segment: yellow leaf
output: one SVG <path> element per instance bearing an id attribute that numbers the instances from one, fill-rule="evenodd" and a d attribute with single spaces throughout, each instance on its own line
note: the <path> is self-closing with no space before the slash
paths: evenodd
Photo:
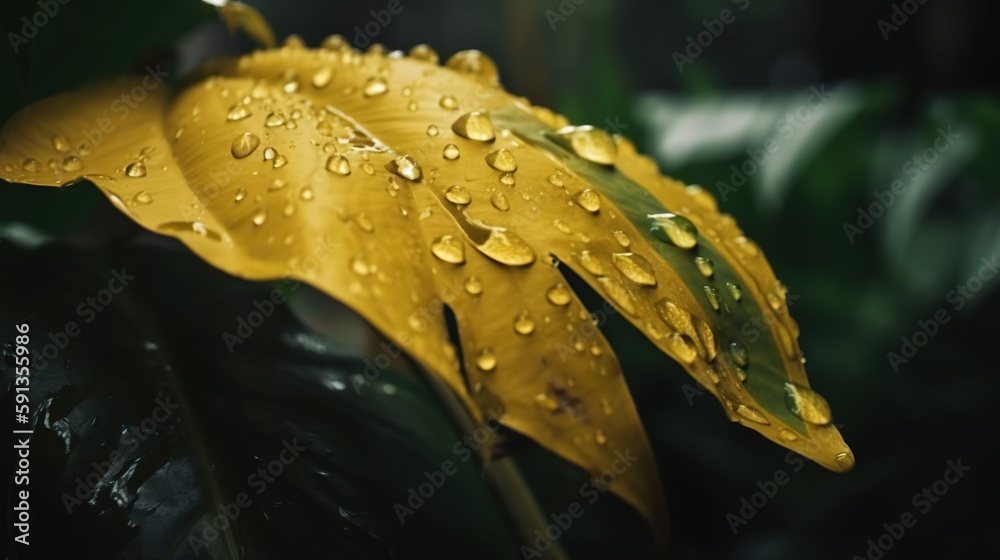
<path id="1" fill-rule="evenodd" d="M 666 178 L 626 140 L 589 127 L 568 127 L 565 119 L 501 89 L 494 62 L 476 50 L 458 53 L 440 67 L 435 51 L 420 45 L 405 56 L 375 47 L 362 54 L 335 36 L 313 51 L 293 40 L 282 47 L 208 65 L 173 98 L 162 87 L 150 90 L 134 107 L 115 102 L 139 82 L 126 80 L 44 100 L 21 111 L 3 128 L 0 149 L 3 179 L 58 187 L 85 178 L 97 185 L 123 213 L 152 231 L 176 237 L 211 264 L 251 280 L 295 276 L 349 305 L 446 383 L 479 422 L 486 410 L 503 410 L 500 422 L 595 475 L 619 465 L 626 452 L 640 458 L 622 472 L 611 489 L 649 520 L 662 544 L 667 516 L 653 455 L 614 353 L 559 269 L 569 266 L 654 343 L 722 401 L 729 417 L 833 470 L 849 470 L 854 458 L 830 421 L 828 405 L 808 387 L 784 293 L 762 255 L 705 191 Z M 746 340 L 740 326 L 761 316 L 771 318 L 760 339 Z M 447 334 L 443 306 L 455 312 L 462 348 L 453 349 Z"/>

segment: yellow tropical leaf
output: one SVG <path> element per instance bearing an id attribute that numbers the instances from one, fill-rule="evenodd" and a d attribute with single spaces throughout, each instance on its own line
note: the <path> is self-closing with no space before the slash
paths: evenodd
<path id="1" fill-rule="evenodd" d="M 664 540 L 667 516 L 654 457 L 614 353 L 562 273 L 562 266 L 572 269 L 655 344 L 721 400 L 728 417 L 833 470 L 848 471 L 855 460 L 831 421 L 828 404 L 808 387 L 797 342 L 798 328 L 788 313 L 783 290 L 760 251 L 704 190 L 666 178 L 625 139 L 590 127 L 569 127 L 564 118 L 503 91 L 493 61 L 477 51 L 458 52 L 442 67 L 434 50 L 420 45 L 405 55 L 375 47 L 362 54 L 334 35 L 313 51 L 293 37 L 282 47 L 209 64 L 178 93 L 154 86 L 135 101 L 138 79 L 128 79 L 50 98 L 19 111 L 0 132 L 1 177 L 14 182 L 61 186 L 85 179 L 95 183 L 121 211 L 151 231 L 175 237 L 215 267 L 248 279 L 300 278 L 357 311 L 448 385 L 478 422 L 486 410 L 503 410 L 500 422 L 595 475 L 612 467 L 626 450 L 639 458 L 610 489 L 638 510 Z M 748 341 L 740 327 L 759 317 L 769 318 L 763 335 Z M 455 313 L 461 349 L 449 343 L 444 307 Z"/>

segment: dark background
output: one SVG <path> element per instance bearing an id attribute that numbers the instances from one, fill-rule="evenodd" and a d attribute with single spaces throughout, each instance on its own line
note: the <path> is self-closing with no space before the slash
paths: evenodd
<path id="1" fill-rule="evenodd" d="M 799 471 L 785 450 L 727 422 L 714 399 L 690 395 L 691 380 L 623 322 L 606 324 L 656 450 L 672 519 L 672 543 L 666 557 L 680 559 L 780 559 L 864 557 L 870 544 L 905 512 L 918 512 L 911 498 L 940 478 L 952 459 L 972 468 L 887 551 L 884 558 L 968 557 L 999 552 L 1000 385 L 997 346 L 998 278 L 989 279 L 960 310 L 948 294 L 1000 251 L 1000 104 L 996 93 L 1000 45 L 996 2 L 928 0 L 885 40 L 877 22 L 910 2 L 753 0 L 746 1 L 562 1 L 575 10 L 552 24 L 545 12 L 561 10 L 558 1 L 401 0 L 404 8 L 373 40 L 401 49 L 428 42 L 445 57 L 458 50 L 477 47 L 495 58 L 507 89 L 564 113 L 574 122 L 617 127 L 658 160 L 664 173 L 720 194 L 720 184 L 775 132 L 778 119 L 801 108 L 811 86 L 834 92 L 826 106 L 811 115 L 746 184 L 718 201 L 763 248 L 777 274 L 788 285 L 812 384 L 827 397 L 858 462 L 851 474 L 833 474 L 810 463 Z M 250 42 L 231 39 L 210 8 L 193 1 L 145 2 L 70 0 L 20 53 L 0 47 L 1 119 L 35 99 L 160 61 L 179 74 L 207 56 L 245 52 Z M 0 224 L 7 233 L 25 224 L 60 241 L 68 255 L 1 246 L 9 263 L 48 262 L 55 254 L 69 262 L 140 262 L 161 250 L 179 260 L 169 272 L 150 267 L 160 286 L 145 295 L 150 299 L 186 277 L 206 277 L 202 295 L 228 293 L 236 281 L 208 271 L 198 259 L 178 257 L 175 243 L 149 241 L 88 185 L 58 191 L 5 185 L 0 190 Z M 353 38 L 387 2 L 260 1 L 253 1 L 281 37 L 297 32 L 312 46 L 333 32 Z M 636 516 L 609 497 L 560 540 L 576 558 L 642 557 L 648 553 L 648 533 Z M 481 490 L 460 509 L 421 512 L 420 537 L 364 526 L 403 557 L 456 554 L 461 549 L 430 542 L 469 539 L 441 526 L 496 527 L 496 513 Z M 5 280 L 6 298 L 25 300 L 3 306 L 5 327 L 55 293 L 87 294 L 87 284 L 58 279 L 78 274 L 76 267 L 51 265 L 52 282 Z M 562 512 L 579 486 L 570 468 L 534 467 L 551 459 L 529 451 L 523 461 L 546 509 Z M 887 356 L 941 307 L 952 319 L 896 372 Z M 727 519 L 779 469 L 791 480 L 734 534 Z M 681 73 L 672 57 L 728 7 L 736 17 Z M 908 187 L 864 233 L 849 240 L 843 225 L 856 225 L 859 207 L 868 209 L 898 179 Z M 907 173 L 904 163 L 931 146 L 940 129 L 949 127 L 961 137 L 920 174 Z M 4 36 L 39 8 L 33 1 L 9 0 L 0 8 Z M 189 336 L 146 300 L 145 307 L 166 338 Z M 405 490 L 409 455 L 421 449 L 418 441 L 401 451 L 393 467 Z M 360 449 L 391 445 L 375 438 L 354 444 Z M 174 358 L 196 376 L 198 368 L 180 352 Z M 456 436 L 444 432 L 437 442 L 445 450 Z M 253 431 L 250 419 L 226 429 Z M 360 426 L 371 411 L 361 408 L 354 417 Z M 245 367 L 217 358 L 219 369 Z M 320 507 L 308 522 L 326 523 Z M 412 389 L 427 402 L 434 403 L 425 389 Z"/>

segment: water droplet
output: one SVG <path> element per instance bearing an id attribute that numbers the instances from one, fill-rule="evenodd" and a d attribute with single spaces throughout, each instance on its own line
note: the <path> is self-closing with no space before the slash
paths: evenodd
<path id="1" fill-rule="evenodd" d="M 241 103 L 237 103 L 228 109 L 227 117 L 227 121 L 239 121 L 252 115 L 252 113 L 246 106 Z"/>
<path id="2" fill-rule="evenodd" d="M 705 350 L 703 357 L 706 361 L 710 361 L 714 360 L 718 353 L 718 344 L 714 333 L 708 323 L 697 317 L 693 317 L 693 322 L 697 332 L 698 338 Z"/>
<path id="3" fill-rule="evenodd" d="M 253 153 L 260 144 L 260 140 L 254 133 L 246 132 L 236 138 L 233 142 L 231 148 L 232 155 L 237 159 L 241 159 L 246 157 Z"/>
<path id="4" fill-rule="evenodd" d="M 474 275 L 468 277 L 464 283 L 464 287 L 467 293 L 471 295 L 478 295 L 482 293 L 483 289 L 483 285 L 480 279 Z"/>
<path id="5" fill-rule="evenodd" d="M 82 159 L 74 155 L 70 155 L 63 159 L 62 166 L 63 170 L 69 172 L 78 171 L 84 167 L 84 163 Z"/>
<path id="6" fill-rule="evenodd" d="M 546 296 L 549 302 L 555 305 L 564 306 L 570 303 L 572 299 L 572 293 L 563 282 L 559 282 L 553 286 L 547 291 Z"/>
<path id="7" fill-rule="evenodd" d="M 235 193 L 234 201 L 238 203 L 245 199 L 247 195 L 246 189 L 242 188 L 238 188 Z"/>
<path id="8" fill-rule="evenodd" d="M 140 191 L 134 196 L 132 201 L 134 205 L 144 205 L 149 204 L 153 202 L 152 196 L 148 193 L 144 191 Z"/>
<path id="9" fill-rule="evenodd" d="M 517 170 L 517 164 L 512 153 L 504 148 L 490 152 L 486 157 L 486 161 L 489 166 L 499 171 L 508 172 L 513 172 Z"/>
<path id="10" fill-rule="evenodd" d="M 853 455 L 849 452 L 841 452 L 836 455 L 835 459 L 838 465 L 842 470 L 843 472 L 847 472 L 853 469 L 855 465 L 855 459 Z"/>
<path id="11" fill-rule="evenodd" d="M 445 95 L 440 98 L 439 103 L 439 107 L 449 110 L 454 110 L 458 109 L 459 105 L 455 97 L 450 95 Z"/>
<path id="12" fill-rule="evenodd" d="M 58 151 L 63 153 L 67 152 L 71 150 L 71 144 L 69 140 L 66 136 L 62 135 L 54 135 L 52 138 L 52 144 L 54 149 Z"/>
<path id="13" fill-rule="evenodd" d="M 528 311 L 522 311 L 516 318 L 514 322 L 514 329 L 518 334 L 525 335 L 531 334 L 535 329 L 535 324 Z"/>
<path id="14" fill-rule="evenodd" d="M 737 284 L 731 282 L 727 282 L 726 285 L 734 301 L 740 301 L 742 296 L 742 292 L 740 288 Z"/>
<path id="15" fill-rule="evenodd" d="M 252 223 L 256 226 L 262 226 L 266 222 L 267 218 L 267 213 L 266 209 L 261 208 L 256 210 L 252 217 Z"/>
<path id="16" fill-rule="evenodd" d="M 516 180 L 513 173 L 508 172 L 504 173 L 500 176 L 500 182 L 507 186 L 515 186 Z"/>
<path id="17" fill-rule="evenodd" d="M 602 430 L 598 429 L 595 434 L 595 442 L 600 445 L 606 444 L 607 438 L 605 434 Z"/>
<path id="18" fill-rule="evenodd" d="M 612 136 L 607 131 L 589 126 L 563 128 L 555 132 L 555 136 L 566 146 L 572 150 L 575 154 L 582 158 L 600 164 L 613 165 L 617 157 L 617 147 Z"/>
<path id="19" fill-rule="evenodd" d="M 787 395 L 786 403 L 790 411 L 805 422 L 817 425 L 828 425 L 832 420 L 832 415 L 829 405 L 820 394 L 805 386 L 790 382 L 786 382 L 784 387 Z"/>
<path id="20" fill-rule="evenodd" d="M 605 415 L 609 415 L 613 414 L 614 410 L 607 398 L 602 398 L 601 401 L 602 406 L 602 410 Z"/>
<path id="21" fill-rule="evenodd" d="M 662 241 L 670 243 L 680 248 L 689 249 L 693 248 L 697 243 L 697 230 L 693 223 L 681 216 L 670 213 L 649 215 L 648 217 L 653 223 L 651 230 L 653 236 Z"/>
<path id="22" fill-rule="evenodd" d="M 777 294 L 773 292 L 768 292 L 766 296 L 767 301 L 772 310 L 776 311 L 776 312 L 781 310 L 784 304 L 783 298 Z"/>
<path id="23" fill-rule="evenodd" d="M 314 191 L 308 186 L 304 186 L 300 191 L 300 198 L 304 201 L 310 201 L 314 199 Z"/>
<path id="24" fill-rule="evenodd" d="M 709 302 L 713 309 L 717 311 L 720 309 L 720 305 L 719 294 L 717 289 L 711 286 L 705 285 L 703 287 L 707 298 Z"/>
<path id="25" fill-rule="evenodd" d="M 362 163 L 361 167 L 364 172 L 369 175 L 374 175 L 375 171 L 373 166 L 370 163 L 366 162 Z"/>
<path id="26" fill-rule="evenodd" d="M 416 101 L 410 101 L 410 102 L 406 104 L 406 110 L 412 113 L 416 113 L 420 108 L 420 104 L 419 106 Z"/>
<path id="27" fill-rule="evenodd" d="M 351 168 L 349 160 L 344 156 L 340 154 L 334 154 L 329 157 L 325 165 L 326 170 L 339 175 L 345 176 L 351 174 Z"/>
<path id="28" fill-rule="evenodd" d="M 714 269 L 712 261 L 710 259 L 702 257 L 696 257 L 695 262 L 696 266 L 701 274 L 707 278 L 712 277 L 714 273 Z"/>
<path id="29" fill-rule="evenodd" d="M 419 164 L 409 155 L 395 157 L 389 164 L 386 165 L 386 169 L 395 174 L 411 181 L 420 181 L 422 177 L 422 170 Z"/>
<path id="30" fill-rule="evenodd" d="M 41 164 L 36 160 L 32 158 L 27 158 L 29 159 L 25 159 L 22 165 L 22 169 L 27 172 L 34 173 L 38 173 L 41 169 Z"/>
<path id="31" fill-rule="evenodd" d="M 313 76 L 312 82 L 314 87 L 322 89 L 327 86 L 331 80 L 333 75 L 333 67 L 327 66 L 317 71 Z"/>
<path id="32" fill-rule="evenodd" d="M 425 44 L 419 44 L 410 49 L 408 54 L 411 58 L 424 61 L 433 64 L 437 64 L 439 59 L 438 53 L 431 47 Z"/>
<path id="33" fill-rule="evenodd" d="M 587 250 L 585 250 L 575 255 L 575 260 L 586 270 L 593 275 L 598 276 L 602 276 L 605 274 L 603 265 L 599 259 L 594 254 Z"/>
<path id="34" fill-rule="evenodd" d="M 472 200 L 470 193 L 465 187 L 458 185 L 454 185 L 447 189 L 445 196 L 448 201 L 460 205 L 470 204 Z"/>
<path id="35" fill-rule="evenodd" d="M 274 159 L 272 164 L 273 168 L 277 169 L 283 167 L 287 165 L 288 161 L 287 157 L 279 153 Z"/>
<path id="36" fill-rule="evenodd" d="M 770 421 L 758 410 L 743 404 L 739 404 L 736 409 L 736 413 L 740 416 L 752 422 L 764 425 L 770 425 Z"/>
<path id="37" fill-rule="evenodd" d="M 285 125 L 287 121 L 284 113 L 280 112 L 273 112 L 268 114 L 265 120 L 265 126 L 270 127 L 276 127 L 280 126 Z"/>
<path id="38" fill-rule="evenodd" d="M 598 281 L 601 285 L 606 295 L 628 315 L 633 315 L 636 313 L 635 306 L 632 294 L 628 289 L 618 282 L 608 277 L 599 277 Z"/>
<path id="39" fill-rule="evenodd" d="M 625 232 L 618 230 L 613 232 L 614 237 L 621 246 L 626 248 L 630 246 L 631 240 Z"/>
<path id="40" fill-rule="evenodd" d="M 125 171 L 127 176 L 137 178 L 146 177 L 147 171 L 145 164 L 141 162 L 134 162 L 127 165 Z"/>
<path id="41" fill-rule="evenodd" d="M 734 363 L 741 367 L 746 367 L 749 363 L 749 354 L 747 348 L 742 343 L 734 341 L 730 345 L 730 353 Z"/>
<path id="42" fill-rule="evenodd" d="M 478 351 L 476 358 L 476 367 L 485 372 L 493 371 L 496 367 L 498 362 L 497 356 L 491 348 L 483 348 Z"/>
<path id="43" fill-rule="evenodd" d="M 683 362 L 687 364 L 692 364 L 697 357 L 698 353 L 696 348 L 690 339 L 677 333 L 669 333 L 663 340 L 665 345 L 670 352 Z"/>
<path id="44" fill-rule="evenodd" d="M 535 395 L 534 399 L 537 404 L 550 411 L 554 412 L 560 409 L 559 402 L 546 393 L 540 393 Z"/>
<path id="45" fill-rule="evenodd" d="M 464 244 L 459 240 L 450 235 L 443 235 L 436 238 L 431 244 L 431 251 L 434 256 L 445 262 L 456 264 L 461 264 L 465 262 L 465 251 Z"/>
<path id="46" fill-rule="evenodd" d="M 271 161 L 275 158 L 277 154 L 277 150 L 272 147 L 266 147 L 263 152 L 263 157 L 264 161 Z"/>
<path id="47" fill-rule="evenodd" d="M 268 192 L 274 192 L 283 189 L 287 184 L 286 180 L 279 179 L 275 179 L 272 183 L 268 188 Z"/>
<path id="48" fill-rule="evenodd" d="M 497 192 L 491 196 L 491 204 L 497 209 L 505 212 L 510 209 L 510 205 L 508 200 L 506 196 L 502 193 Z"/>
<path id="49" fill-rule="evenodd" d="M 778 431 L 778 435 L 781 440 L 788 442 L 793 442 L 798 440 L 799 436 L 795 432 L 790 429 L 785 427 L 781 427 Z"/>
<path id="50" fill-rule="evenodd" d="M 648 286 L 655 286 L 657 282 L 652 266 L 646 258 L 640 255 L 633 253 L 616 253 L 612 255 L 612 262 L 617 269 L 630 280 L 638 284 Z"/>
<path id="51" fill-rule="evenodd" d="M 351 267 L 354 272 L 360 276 L 368 276 L 373 272 L 373 268 L 360 256 L 355 256 L 351 261 Z"/>
<path id="52" fill-rule="evenodd" d="M 449 160 L 457 160 L 460 156 L 460 151 L 458 147 L 454 144 L 449 144 L 444 147 L 442 154 L 443 158 Z"/>
<path id="53" fill-rule="evenodd" d="M 490 84 L 499 84 L 499 75 L 497 67 L 493 60 L 488 56 L 477 50 L 464 50 L 456 53 L 447 60 L 446 67 L 450 68 L 457 71 L 471 73 L 479 76 L 485 79 Z"/>
<path id="54" fill-rule="evenodd" d="M 296 213 L 297 207 L 294 202 L 288 202 L 284 207 L 282 211 L 282 215 L 287 218 L 291 217 Z M 285 244 L 290 244 L 289 242 Z"/>
<path id="55" fill-rule="evenodd" d="M 476 246 L 478 250 L 495 261 L 512 266 L 522 266 L 530 264 L 535 261 L 536 256 L 532 248 L 518 235 L 503 228 L 492 228 L 485 242 Z"/>
<path id="56" fill-rule="evenodd" d="M 595 190 L 587 188 L 573 196 L 573 201 L 578 205 L 591 213 L 595 213 L 599 211 L 601 203 L 600 197 Z"/>
<path id="57" fill-rule="evenodd" d="M 495 131 L 492 122 L 486 114 L 481 112 L 471 112 L 463 115 L 456 120 L 452 126 L 452 130 L 461 137 L 477 141 L 491 142 L 495 140 Z"/>
<path id="58" fill-rule="evenodd" d="M 562 179 L 559 174 L 554 174 L 547 177 L 547 181 L 554 186 L 559 187 L 563 187 L 566 185 Z"/>

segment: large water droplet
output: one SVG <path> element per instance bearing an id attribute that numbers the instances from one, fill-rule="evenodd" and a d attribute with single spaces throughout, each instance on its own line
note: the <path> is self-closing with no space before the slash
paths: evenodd
<path id="1" fill-rule="evenodd" d="M 531 334 L 535 329 L 535 324 L 528 311 L 522 311 L 516 318 L 514 322 L 514 329 L 518 334 L 525 335 Z"/>
<path id="2" fill-rule="evenodd" d="M 654 237 L 662 241 L 670 243 L 680 248 L 689 249 L 693 248 L 697 243 L 697 229 L 688 219 L 678 215 L 670 213 L 648 215 L 648 217 L 652 222 L 651 231 Z"/>
<path id="3" fill-rule="evenodd" d="M 71 150 L 71 144 L 69 140 L 66 136 L 62 135 L 54 135 L 52 138 L 52 144 L 54 149 L 58 151 L 63 153 L 67 152 Z"/>
<path id="4" fill-rule="evenodd" d="M 366 97 L 373 97 L 385 94 L 388 90 L 388 84 L 383 78 L 375 76 L 369 79 L 364 86 L 363 92 Z"/>
<path id="5" fill-rule="evenodd" d="M 141 162 L 134 162 L 126 165 L 126 175 L 130 177 L 137 178 L 146 177 L 147 171 L 145 164 Z"/>
<path id="6" fill-rule="evenodd" d="M 490 84 L 499 84 L 499 75 L 497 67 L 493 60 L 488 56 L 477 50 L 464 50 L 456 53 L 447 60 L 446 66 L 454 70 L 465 72 L 477 75 L 483 78 Z"/>
<path id="7" fill-rule="evenodd" d="M 570 303 L 572 299 L 572 293 L 564 283 L 560 282 L 550 288 L 546 293 L 546 297 L 550 303 L 560 306 L 564 306 Z"/>
<path id="8" fill-rule="evenodd" d="M 746 367 L 749 363 L 749 354 L 747 348 L 742 343 L 734 341 L 730 345 L 730 353 L 733 360 L 739 367 Z"/>
<path id="9" fill-rule="evenodd" d="M 710 259 L 699 256 L 695 258 L 695 262 L 696 266 L 699 271 L 704 277 L 708 278 L 712 277 L 714 273 L 714 269 L 712 261 Z"/>
<path id="10" fill-rule="evenodd" d="M 260 144 L 260 140 L 254 133 L 246 132 L 236 138 L 233 142 L 231 148 L 231 152 L 234 157 L 238 159 L 241 159 L 246 157 L 253 153 Z"/>
<path id="11" fill-rule="evenodd" d="M 594 254 L 587 250 L 584 250 L 574 256 L 576 261 L 586 270 L 590 273 L 596 276 L 603 276 L 605 273 L 603 265 L 599 259 Z"/>
<path id="12" fill-rule="evenodd" d="M 42 167 L 40 163 L 36 160 L 32 158 L 29 158 L 24 160 L 22 164 L 22 169 L 27 172 L 36 173 L 40 171 Z"/>
<path id="13" fill-rule="evenodd" d="M 340 154 L 334 154 L 329 157 L 325 165 L 326 170 L 339 175 L 345 176 L 351 174 L 351 168 L 349 160 L 344 156 Z"/>
<path id="14" fill-rule="evenodd" d="M 817 425 L 826 425 L 832 421 L 832 415 L 829 405 L 820 394 L 805 386 L 790 382 L 785 382 L 785 390 L 787 395 L 786 403 L 790 411 L 805 422 Z"/>
<path id="15" fill-rule="evenodd" d="M 265 126 L 270 127 L 276 127 L 281 126 L 286 124 L 286 116 L 281 112 L 273 112 L 268 114 L 265 120 Z"/>
<path id="16" fill-rule="evenodd" d="M 612 255 L 612 262 L 617 269 L 630 280 L 638 284 L 648 286 L 655 286 L 657 282 L 652 266 L 646 258 L 640 255 L 633 253 L 616 253 Z"/>
<path id="17" fill-rule="evenodd" d="M 438 258 L 443 261 L 454 264 L 461 264 L 465 262 L 465 251 L 464 244 L 459 240 L 450 235 L 443 235 L 436 238 L 431 244 L 431 252 Z"/>
<path id="18" fill-rule="evenodd" d="M 84 167 L 84 163 L 82 159 L 74 155 L 70 155 L 63 159 L 62 166 L 63 170 L 67 172 L 71 172 L 78 171 Z"/>
<path id="19" fill-rule="evenodd" d="M 577 127 L 565 127 L 555 132 L 555 136 L 567 147 L 580 157 L 589 161 L 605 165 L 613 165 L 617 157 L 617 147 L 612 136 L 607 131 L 589 126 L 581 126 Z"/>
<path id="20" fill-rule="evenodd" d="M 486 157 L 486 161 L 489 166 L 499 171 L 508 172 L 513 172 L 517 170 L 517 164 L 513 155 L 511 152 L 505 149 L 501 149 L 490 152 Z"/>
<path id="21" fill-rule="evenodd" d="M 478 250 L 495 261 L 512 266 L 522 266 L 530 264 L 535 261 L 536 255 L 532 248 L 518 235 L 503 228 L 493 228 L 490 232 L 485 242 L 477 246 Z"/>
<path id="22" fill-rule="evenodd" d="M 326 66 L 315 73 L 312 80 L 313 86 L 320 89 L 326 87 L 330 82 L 334 72 L 332 66 Z"/>
<path id="23" fill-rule="evenodd" d="M 737 284 L 731 282 L 727 282 L 726 285 L 734 301 L 740 301 L 742 296 L 742 292 L 740 288 Z"/>
<path id="24" fill-rule="evenodd" d="M 227 121 L 239 121 L 252 115 L 251 110 L 241 103 L 237 103 L 230 108 L 227 113 Z"/>
<path id="25" fill-rule="evenodd" d="M 464 283 L 464 287 L 467 293 L 471 295 L 478 295 L 482 293 L 483 289 L 483 285 L 480 279 L 477 276 L 473 275 L 468 277 Z"/>
<path id="26" fill-rule="evenodd" d="M 483 348 L 478 351 L 476 358 L 476 366 L 481 370 L 485 372 L 493 371 L 496 367 L 498 362 L 497 356 L 491 348 Z"/>
<path id="27" fill-rule="evenodd" d="M 412 156 L 408 155 L 395 157 L 389 164 L 386 165 L 386 169 L 395 174 L 411 181 L 420 181 L 423 175 L 421 166 L 416 162 Z"/>
<path id="28" fill-rule="evenodd" d="M 720 305 L 719 294 L 717 289 L 711 286 L 706 285 L 702 287 L 710 304 L 714 310 L 720 310 Z"/>
<path id="29" fill-rule="evenodd" d="M 599 194 L 592 189 L 587 188 L 573 196 L 573 201 L 578 205 L 588 211 L 594 213 L 599 211 L 601 204 L 601 200 Z"/>
<path id="30" fill-rule="evenodd" d="M 494 193 L 491 197 L 491 204 L 497 209 L 505 212 L 510 209 L 510 205 L 508 200 L 506 196 L 502 193 Z"/>
<path id="31" fill-rule="evenodd" d="M 460 156 L 460 151 L 458 147 L 454 144 L 447 144 L 442 151 L 442 157 L 447 160 L 457 160 Z"/>
<path id="32" fill-rule="evenodd" d="M 770 425 L 770 421 L 758 410 L 752 407 L 743 404 L 739 404 L 736 409 L 736 413 L 740 416 L 750 421 L 764 425 Z"/>
<path id="33" fill-rule="evenodd" d="M 463 115 L 456 120 L 452 126 L 452 130 L 460 136 L 468 139 L 478 141 L 491 142 L 495 140 L 495 130 L 492 122 L 486 114 L 481 112 L 471 112 Z"/>
<path id="34" fill-rule="evenodd" d="M 445 193 L 445 198 L 450 202 L 460 205 L 465 205 L 471 203 L 472 200 L 471 195 L 467 189 L 460 185 L 454 185 L 447 189 Z"/>

